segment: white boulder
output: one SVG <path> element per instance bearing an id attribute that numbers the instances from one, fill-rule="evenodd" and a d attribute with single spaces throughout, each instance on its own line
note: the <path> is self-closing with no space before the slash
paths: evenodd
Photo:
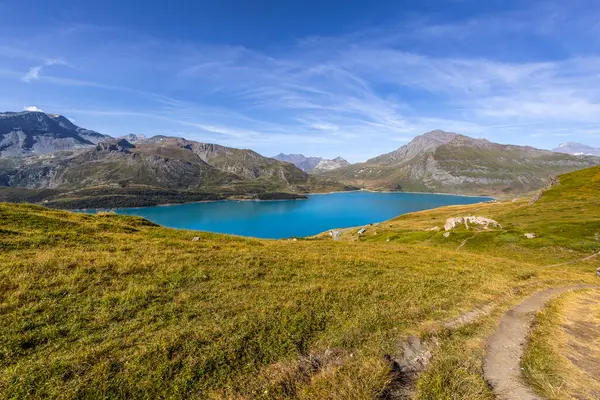
<path id="1" fill-rule="evenodd" d="M 468 216 L 466 217 L 458 217 L 448 218 L 445 223 L 444 228 L 445 231 L 449 231 L 463 224 L 465 225 L 466 229 L 469 229 L 469 224 L 483 226 L 485 230 L 491 226 L 493 227 L 502 228 L 500 224 L 496 221 L 492 219 L 480 216 Z"/>

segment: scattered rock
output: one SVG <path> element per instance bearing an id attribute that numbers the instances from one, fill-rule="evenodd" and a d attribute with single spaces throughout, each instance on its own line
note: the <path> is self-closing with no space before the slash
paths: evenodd
<path id="1" fill-rule="evenodd" d="M 490 225 L 495 227 L 502 228 L 500 224 L 495 220 L 480 216 L 468 216 L 466 217 L 458 217 L 448 218 L 445 223 L 444 227 L 445 231 L 449 231 L 453 229 L 462 224 L 464 224 L 467 230 L 469 228 L 469 224 L 482 225 L 484 226 L 484 229 L 488 229 Z"/>
<path id="2" fill-rule="evenodd" d="M 525 233 L 524 235 L 527 239 L 531 239 L 536 238 L 536 235 L 533 233 Z"/>
<path id="3" fill-rule="evenodd" d="M 192 240 L 192 242 L 196 242 L 200 240 L 200 238 L 198 237 L 194 237 Z"/>
<path id="4" fill-rule="evenodd" d="M 409 336 L 406 341 L 401 345 L 401 357 L 396 357 L 389 355 L 385 355 L 384 357 L 391 367 L 391 382 L 381 397 L 387 399 L 409 399 L 414 389 L 419 373 L 425 370 L 429 364 L 432 357 L 432 347 L 438 343 L 435 340 L 431 343 L 426 343 L 414 336 Z"/>
<path id="5" fill-rule="evenodd" d="M 450 236 L 450 232 L 446 232 L 442 235 L 447 238 L 448 237 Z"/>
<path id="6" fill-rule="evenodd" d="M 436 232 L 441 230 L 441 228 L 436 226 L 436 227 L 429 228 L 425 231 L 436 231 Z"/>

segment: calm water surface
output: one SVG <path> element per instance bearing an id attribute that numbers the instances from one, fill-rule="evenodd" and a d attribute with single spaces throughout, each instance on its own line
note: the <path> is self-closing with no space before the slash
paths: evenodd
<path id="1" fill-rule="evenodd" d="M 269 201 L 225 201 L 142 208 L 127 208 L 114 210 L 119 214 L 140 216 L 167 227 L 224 233 L 265 238 L 280 238 L 309 236 L 331 229 L 357 226 L 384 221 L 405 213 L 448 205 L 469 204 L 491 200 L 486 197 L 468 197 L 449 195 L 406 193 L 347 192 L 321 195 L 310 195 L 308 200 Z"/>

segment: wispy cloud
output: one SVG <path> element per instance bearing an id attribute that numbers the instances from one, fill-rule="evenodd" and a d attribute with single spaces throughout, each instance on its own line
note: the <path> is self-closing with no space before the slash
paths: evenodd
<path id="1" fill-rule="evenodd" d="M 60 59 L 49 59 L 42 64 L 31 67 L 28 71 L 21 79 L 25 82 L 30 82 L 36 80 L 38 80 L 43 69 L 46 67 L 54 65 L 62 65 L 66 64 L 64 60 Z"/>
<path id="2" fill-rule="evenodd" d="M 345 35 L 304 38 L 284 48 L 250 48 L 202 43 L 162 41 L 121 30 L 112 33 L 108 27 L 76 26 L 61 33 L 64 43 L 44 43 L 44 54 L 67 54 L 74 42 L 80 44 L 69 58 L 69 68 L 47 68 L 65 62 L 59 58 L 50 58 L 31 67 L 36 42 L 19 52 L 13 43 L 0 79 L 17 81 L 12 93 L 31 96 L 18 103 L 56 104 L 57 112 L 74 114 L 81 125 L 113 134 L 145 131 L 149 133 L 182 132 L 196 139 L 255 149 L 267 154 L 301 151 L 331 157 L 340 153 L 356 162 L 393 149 L 419 133 L 439 128 L 500 141 L 554 148 L 557 139 L 568 133 L 586 140 L 596 137 L 594 126 L 600 124 L 600 97 L 596 89 L 600 84 L 600 48 L 591 14 L 600 7 L 591 4 L 586 13 L 576 12 L 558 2 L 533 2 L 521 9 L 448 22 L 433 21 L 426 16 Z M 37 80 L 61 87 L 60 92 L 27 84 Z M 16 79 L 11 71 L 23 71 L 29 67 L 27 74 Z M 538 48 L 553 48 L 553 53 L 540 53 Z"/>
<path id="3" fill-rule="evenodd" d="M 26 111 L 33 112 L 44 112 L 43 110 L 35 106 L 28 106 L 24 107 L 25 112 Z"/>

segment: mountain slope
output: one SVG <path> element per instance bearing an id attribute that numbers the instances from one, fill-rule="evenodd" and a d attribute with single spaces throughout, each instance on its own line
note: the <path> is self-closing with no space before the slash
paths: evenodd
<path id="1" fill-rule="evenodd" d="M 182 202 L 224 198 L 229 196 L 264 199 L 303 198 L 302 193 L 335 191 L 353 189 L 328 178 L 310 176 L 293 165 L 264 157 L 253 151 L 237 149 L 164 136 L 156 136 L 139 142 L 135 145 L 123 139 L 100 142 L 95 147 L 58 152 L 36 156 L 0 158 L 0 186 L 7 188 L 0 192 L 0 199 L 41 202 L 57 207 L 72 208 L 122 207 L 161 204 L 156 202 Z M 46 197 L 40 198 L 41 189 L 52 189 L 44 191 Z"/>
<path id="2" fill-rule="evenodd" d="M 0 157 L 15 156 L 21 156 L 31 154 L 41 154 L 84 147 L 91 147 L 101 141 L 111 137 L 93 131 L 78 127 L 63 116 L 38 112 L 5 112 L 0 114 Z"/>
<path id="3" fill-rule="evenodd" d="M 42 156 L 6 160 L 0 164 L 0 184 L 11 187 L 42 188 L 56 188 L 75 189 L 101 185 L 119 184 L 124 186 L 132 184 L 181 189 L 198 188 L 214 184 L 223 184 L 240 178 L 230 174 L 225 173 L 209 165 L 193 154 L 186 158 L 183 154 L 178 157 L 168 157 L 137 150 L 133 145 L 123 139 L 119 141 L 102 142 L 92 149 L 69 152 L 60 152 Z"/>
<path id="4" fill-rule="evenodd" d="M 573 155 L 577 155 L 600 156 L 600 148 L 596 148 L 586 145 L 578 143 L 572 142 L 565 143 L 561 143 L 559 147 L 552 150 L 553 152 L 564 153 Z"/>
<path id="5" fill-rule="evenodd" d="M 600 164 L 600 158 L 575 156 L 550 152 L 529 147 L 497 144 L 483 139 L 475 139 L 462 135 L 437 130 L 417 137 L 408 144 L 393 152 L 376 157 L 364 163 L 353 165 L 321 174 L 345 183 L 356 185 L 371 189 L 391 189 L 409 191 L 444 192 L 471 194 L 494 194 L 504 192 L 524 192 L 542 187 L 550 176 Z"/>
<path id="6" fill-rule="evenodd" d="M 79 189 L 95 186 L 120 186 L 141 185 L 165 189 L 185 189 L 263 193 L 271 191 L 304 192 L 316 189 L 331 190 L 340 185 L 327 179 L 316 179 L 291 164 L 264 157 L 253 151 L 191 141 L 185 139 L 160 135 L 148 138 L 142 134 L 130 134 L 119 140 L 77 126 L 63 116 L 38 112 L 0 113 L 0 186 L 36 189 Z"/>
<path id="7" fill-rule="evenodd" d="M 281 153 L 271 158 L 278 160 L 294 164 L 297 167 L 306 172 L 311 172 L 323 159 L 319 157 L 306 157 L 301 154 L 285 154 Z"/>

